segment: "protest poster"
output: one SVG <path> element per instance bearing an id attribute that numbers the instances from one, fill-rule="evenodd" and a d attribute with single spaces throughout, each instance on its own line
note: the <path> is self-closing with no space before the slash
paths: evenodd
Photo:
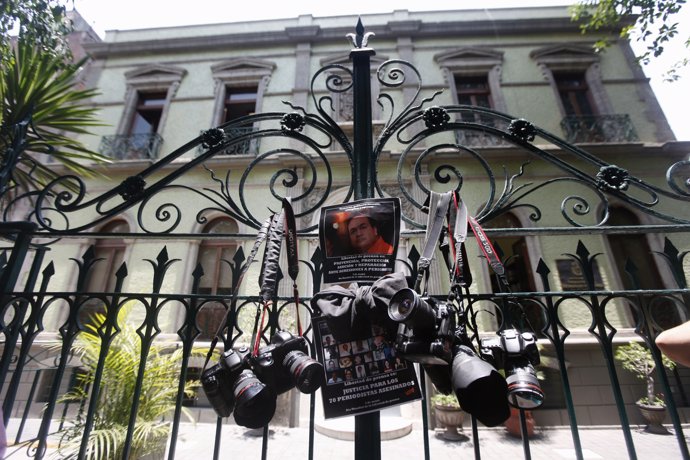
<path id="1" fill-rule="evenodd" d="M 384 275 L 393 272 L 400 231 L 400 202 L 398 198 L 380 198 L 363 200 L 338 205 L 323 207 L 321 211 L 319 228 L 320 244 L 324 252 L 323 278 L 325 283 L 337 283 L 355 281 L 374 281 Z"/>
<path id="2" fill-rule="evenodd" d="M 413 365 L 397 354 L 394 344 L 385 338 L 383 329 L 373 324 L 370 337 L 356 340 L 337 342 L 328 327 L 325 317 L 314 317 L 313 322 L 317 354 L 326 374 L 325 383 L 321 388 L 324 411 L 324 415 L 326 419 L 355 415 L 371 412 L 421 399 L 421 392 Z"/>

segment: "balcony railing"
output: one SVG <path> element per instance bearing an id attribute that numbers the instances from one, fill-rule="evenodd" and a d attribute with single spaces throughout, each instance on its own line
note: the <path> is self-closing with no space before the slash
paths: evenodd
<path id="1" fill-rule="evenodd" d="M 259 150 L 260 138 L 254 137 L 247 137 L 247 138 L 238 142 L 229 144 L 220 154 L 223 155 L 256 155 Z M 230 139 L 249 135 L 254 132 L 258 132 L 258 128 L 250 126 L 248 127 L 241 127 L 225 128 L 226 136 Z M 200 145 L 196 155 L 201 154 L 205 149 Z"/>
<path id="2" fill-rule="evenodd" d="M 99 149 L 100 153 L 111 158 L 118 160 L 151 159 L 156 159 L 163 141 L 160 135 L 153 133 L 145 134 L 119 135 L 102 136 Z"/>
<path id="3" fill-rule="evenodd" d="M 569 116 L 565 117 L 561 122 L 561 126 L 564 132 L 566 140 L 571 143 L 598 143 L 633 142 L 640 141 L 630 119 L 629 115 L 625 114 L 614 114 L 615 115 Z"/>

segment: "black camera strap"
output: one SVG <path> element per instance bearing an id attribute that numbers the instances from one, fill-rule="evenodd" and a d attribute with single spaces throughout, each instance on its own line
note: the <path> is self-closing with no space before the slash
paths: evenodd
<path id="1" fill-rule="evenodd" d="M 238 293 L 242 281 L 248 269 L 256 256 L 261 245 L 266 238 L 267 234 L 272 222 L 273 215 L 265 220 L 257 235 L 253 246 L 247 257 L 245 264 L 242 266 L 236 285 L 231 295 L 231 299 L 235 299 Z M 205 370 L 207 365 L 220 338 L 231 310 L 231 308 L 228 308 L 219 324 L 218 328 L 212 339 L 205 361 L 202 371 Z"/>
<path id="2" fill-rule="evenodd" d="M 299 295 L 297 285 L 297 279 L 299 272 L 299 262 L 297 244 L 295 217 L 290 198 L 283 198 L 281 211 L 273 216 L 267 237 L 266 246 L 262 262 L 261 274 L 259 280 L 261 297 L 262 301 L 258 307 L 252 339 L 254 355 L 258 352 L 261 334 L 266 314 L 270 309 L 270 304 L 276 297 L 280 270 L 280 255 L 283 238 L 287 241 L 288 274 L 293 282 L 293 292 L 295 303 L 298 334 L 302 336 L 302 329 L 299 314 Z"/>
<path id="3" fill-rule="evenodd" d="M 258 233 L 251 250 L 248 255 L 245 263 L 242 267 L 236 284 L 231 295 L 232 300 L 236 298 L 243 278 L 256 257 L 261 245 L 266 241 L 260 280 L 262 302 L 258 309 L 263 310 L 266 306 L 275 296 L 278 280 L 278 272 L 280 249 L 284 233 L 287 243 L 288 265 L 288 273 L 293 281 L 293 289 L 295 297 L 296 308 L 299 309 L 299 296 L 296 282 L 299 271 L 299 262 L 297 249 L 296 224 L 290 198 L 283 198 L 281 212 L 270 216 L 264 222 Z M 203 368 L 205 369 L 222 334 L 224 328 L 231 309 L 228 309 L 222 319 L 210 345 Z M 252 341 L 256 340 L 258 324 L 257 319 L 253 333 Z M 297 315 L 297 322 L 300 336 L 302 333 L 298 310 Z"/>

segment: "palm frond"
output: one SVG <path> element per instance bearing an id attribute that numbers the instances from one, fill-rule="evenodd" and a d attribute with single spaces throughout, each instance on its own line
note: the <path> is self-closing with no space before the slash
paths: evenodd
<path id="1" fill-rule="evenodd" d="M 109 346 L 100 385 L 100 396 L 97 404 L 95 421 L 88 442 L 88 459 L 107 460 L 121 458 L 132 406 L 134 400 L 141 356 L 141 340 L 134 326 L 126 321 L 133 304 L 126 304 L 119 309 L 116 325 L 110 325 L 118 331 Z M 165 443 L 169 434 L 170 424 L 166 419 L 171 415 L 175 407 L 183 353 L 182 349 L 155 343 L 150 349 L 147 357 L 141 392 L 138 396 L 139 405 L 131 446 L 131 458 L 137 458 L 150 452 L 153 447 Z M 102 333 L 106 326 L 106 316 L 96 312 L 76 341 L 74 350 L 87 371 L 81 375 L 79 385 L 61 398 L 63 402 L 82 403 L 87 402 L 90 395 L 86 389 L 96 384 L 94 377 L 103 344 Z M 60 458 L 76 458 L 84 431 L 84 420 L 78 417 L 63 428 L 60 449 L 55 453 Z M 192 395 L 199 382 L 188 382 L 184 389 L 185 394 Z M 195 349 L 193 355 L 201 357 L 205 355 L 202 349 Z M 183 408 L 183 414 L 189 418 L 189 411 Z"/>
<path id="2" fill-rule="evenodd" d="M 60 58 L 40 51 L 30 44 L 20 42 L 15 50 L 11 64 L 2 69 L 0 76 L 0 157 L 4 157 L 8 148 L 18 141 L 15 126 L 30 119 L 31 124 L 21 156 L 24 160 L 19 163 L 13 174 L 14 183 L 26 190 L 39 189 L 58 176 L 52 169 L 44 166 L 42 155 L 48 155 L 51 162 L 56 162 L 81 176 L 94 176 L 93 164 L 110 162 L 109 158 L 87 148 L 76 136 L 90 134 L 90 128 L 103 125 L 97 119 L 97 108 L 88 103 L 97 93 L 94 89 L 78 89 L 77 76 L 85 61 L 66 66 Z M 32 171 L 28 165 L 35 163 L 41 166 Z"/>

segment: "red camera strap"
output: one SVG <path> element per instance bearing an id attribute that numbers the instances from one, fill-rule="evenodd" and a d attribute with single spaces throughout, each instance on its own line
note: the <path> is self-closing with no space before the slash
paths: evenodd
<path id="1" fill-rule="evenodd" d="M 505 269 L 489 239 L 483 229 L 474 217 L 468 215 L 468 221 L 478 243 L 480 249 L 486 258 L 495 274 L 496 274 L 499 280 L 501 288 L 506 292 L 510 292 L 510 288 L 505 275 Z"/>

